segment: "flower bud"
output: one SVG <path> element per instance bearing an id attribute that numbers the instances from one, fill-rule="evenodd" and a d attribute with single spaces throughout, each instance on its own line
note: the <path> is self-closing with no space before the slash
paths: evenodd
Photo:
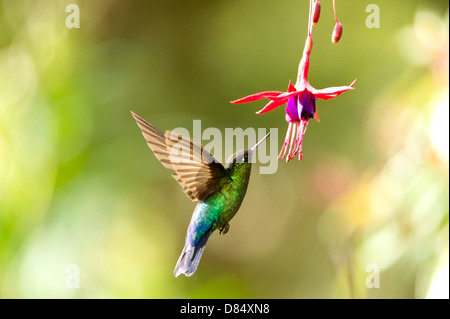
<path id="1" fill-rule="evenodd" d="M 331 39 L 332 43 L 337 43 L 340 39 L 342 35 L 343 29 L 342 25 L 338 22 L 337 21 L 333 31 L 332 37 Z"/>
<path id="2" fill-rule="evenodd" d="M 319 0 L 316 0 L 314 5 L 313 14 L 313 25 L 316 25 L 318 23 L 320 16 L 321 6 Z"/>

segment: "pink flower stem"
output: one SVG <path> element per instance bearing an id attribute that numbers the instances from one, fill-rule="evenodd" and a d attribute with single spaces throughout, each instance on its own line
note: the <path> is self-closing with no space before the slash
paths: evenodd
<path id="1" fill-rule="evenodd" d="M 312 12 L 313 8 L 314 0 L 310 0 L 309 14 L 308 21 L 308 37 L 312 37 L 312 29 L 313 25 L 312 20 Z"/>
<path id="2" fill-rule="evenodd" d="M 336 11 L 335 4 L 335 0 L 333 0 L 333 7 L 335 19 L 336 23 L 338 23 L 338 21 Z"/>
<path id="3" fill-rule="evenodd" d="M 307 81 L 310 61 L 310 55 L 313 43 L 312 39 L 313 33 L 313 14 L 314 0 L 310 0 L 309 16 L 308 21 L 308 35 L 306 40 L 302 58 L 300 62 L 298 72 L 297 81 L 295 85 L 295 88 L 304 87 Z"/>

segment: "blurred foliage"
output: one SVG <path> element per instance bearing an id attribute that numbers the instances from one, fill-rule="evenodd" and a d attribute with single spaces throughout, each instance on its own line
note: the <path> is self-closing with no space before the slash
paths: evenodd
<path id="1" fill-rule="evenodd" d="M 76 1 L 80 8 L 81 28 L 69 29 L 65 26 L 67 1 L 1 0 L 0 11 L 0 298 L 448 298 L 449 248 L 449 178 L 448 3 L 444 1 L 404 0 L 375 2 L 380 8 L 380 29 L 366 28 L 368 0 L 337 1 L 337 10 L 345 31 L 338 46 L 329 41 L 334 24 L 331 1 L 322 1 L 322 17 L 315 30 L 309 81 L 317 88 L 347 84 L 357 77 L 356 89 L 328 102 L 317 101 L 321 122 L 310 123 L 304 142 L 304 160 L 280 163 L 276 175 L 262 175 L 254 168 L 246 198 L 227 236 L 212 235 L 197 273 L 191 278 L 174 278 L 172 272 L 183 245 L 187 226 L 194 206 L 148 149 L 129 111 L 136 111 L 164 130 L 182 126 L 191 131 L 193 119 L 202 119 L 202 127 L 255 127 L 278 128 L 280 147 L 286 127 L 283 110 L 255 116 L 262 103 L 234 106 L 229 101 L 255 92 L 285 89 L 289 79 L 294 79 L 306 36 L 308 0 L 187 1 L 132 1 L 92 0 Z M 77 264 L 80 269 L 80 289 L 66 288 L 66 265 Z M 380 288 L 366 288 L 367 266 L 373 264 L 380 268 Z"/>

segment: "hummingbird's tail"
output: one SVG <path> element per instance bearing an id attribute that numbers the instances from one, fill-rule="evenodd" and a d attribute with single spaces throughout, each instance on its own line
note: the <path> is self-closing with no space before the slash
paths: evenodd
<path id="1" fill-rule="evenodd" d="M 182 252 L 175 267 L 174 272 L 174 276 L 177 277 L 181 274 L 183 274 L 188 277 L 193 275 L 197 269 L 204 249 L 207 241 L 211 233 L 212 232 L 207 232 L 204 236 L 198 243 L 192 246 L 187 241 Z"/>

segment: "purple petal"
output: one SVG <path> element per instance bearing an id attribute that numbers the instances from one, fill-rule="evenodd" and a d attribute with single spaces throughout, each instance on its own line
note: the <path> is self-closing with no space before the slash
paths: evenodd
<path id="1" fill-rule="evenodd" d="M 291 122 L 296 122 L 300 120 L 299 114 L 300 114 L 301 114 L 301 109 L 299 113 L 298 108 L 298 104 L 297 99 L 298 101 L 298 96 L 294 96 L 290 98 L 289 99 L 287 103 L 285 111 L 286 111 L 286 121 Z"/>
<path id="2" fill-rule="evenodd" d="M 305 90 L 298 96 L 297 103 L 297 109 L 301 119 L 305 119 L 307 120 L 313 117 L 316 111 L 316 104 L 315 100 L 316 100 L 315 96 L 313 95 L 309 92 Z"/>

